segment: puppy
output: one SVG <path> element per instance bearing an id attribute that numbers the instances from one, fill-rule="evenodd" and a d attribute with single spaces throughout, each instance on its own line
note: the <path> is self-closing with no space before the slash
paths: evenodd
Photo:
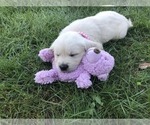
<path id="1" fill-rule="evenodd" d="M 87 17 L 83 19 L 79 19 L 73 22 L 62 30 L 59 35 L 57 39 L 53 42 L 50 48 L 50 49 L 54 51 L 54 62 L 59 71 L 68 72 L 75 70 L 79 64 L 83 56 L 88 48 L 92 47 L 96 47 L 101 50 L 102 48 L 103 50 L 103 43 L 105 43 L 113 39 L 120 39 L 125 37 L 127 33 L 128 28 L 132 27 L 132 22 L 119 13 L 112 11 L 104 11 L 99 13 L 94 16 Z"/>

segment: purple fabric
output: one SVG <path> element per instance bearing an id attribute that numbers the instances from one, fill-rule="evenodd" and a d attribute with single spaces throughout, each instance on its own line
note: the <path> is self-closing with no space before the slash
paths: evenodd
<path id="1" fill-rule="evenodd" d="M 34 80 L 35 80 L 36 83 L 45 84 L 53 83 L 54 81 L 58 80 L 58 75 L 56 71 L 57 70 L 52 69 L 50 70 L 43 70 L 36 73 L 35 76 L 36 76 Z"/>
<path id="2" fill-rule="evenodd" d="M 113 69 L 114 65 L 114 57 L 112 56 L 107 52 L 103 50 L 98 54 L 94 54 L 90 52 L 92 51 L 93 53 L 93 50 L 91 50 L 88 52 L 87 53 L 83 59 L 83 66 L 85 70 L 91 74 L 91 75 L 96 76 L 102 81 L 108 80 L 107 79 L 107 78 L 111 70 Z M 95 60 L 93 58 L 94 56 Z M 92 58 L 92 62 L 91 60 Z"/>
<path id="3" fill-rule="evenodd" d="M 54 58 L 54 54 L 53 53 L 49 48 L 45 48 L 45 49 L 40 50 L 38 56 L 45 62 L 52 62 L 53 58 Z"/>
<path id="4" fill-rule="evenodd" d="M 83 72 L 85 73 L 81 73 L 79 77 L 77 78 L 75 82 L 76 82 L 78 88 L 85 88 L 85 89 L 89 88 L 92 84 L 91 80 L 89 79 L 91 78 L 89 73 L 87 72 Z"/>
<path id="5" fill-rule="evenodd" d="M 87 88 L 91 86 L 92 84 L 91 80 L 90 79 L 91 75 L 96 76 L 102 81 L 108 80 L 107 79 L 109 74 L 112 69 L 113 69 L 114 65 L 114 57 L 109 54 L 108 52 L 104 51 L 103 50 L 98 53 L 94 52 L 94 48 L 90 48 L 85 55 L 82 60 L 80 64 L 76 70 L 68 73 L 64 73 L 56 70 L 55 66 L 53 62 L 53 69 L 44 71 L 40 71 L 35 74 L 35 78 L 34 79 L 36 83 L 45 84 L 51 83 L 58 80 L 67 82 L 71 82 L 75 81 L 77 85 L 78 88 Z M 52 61 L 53 59 L 52 51 L 51 53 L 49 50 L 50 49 L 44 49 L 40 51 L 39 56 L 43 61 Z"/>

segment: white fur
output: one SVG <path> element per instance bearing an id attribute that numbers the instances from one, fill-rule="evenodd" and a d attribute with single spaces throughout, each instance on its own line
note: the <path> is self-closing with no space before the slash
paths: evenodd
<path id="1" fill-rule="evenodd" d="M 59 66 L 62 64 L 66 64 L 70 67 L 66 71 L 71 71 L 77 68 L 86 50 L 91 47 L 96 47 L 100 49 L 103 49 L 103 43 L 105 43 L 113 39 L 120 39 L 125 37 L 127 33 L 128 28 L 132 26 L 132 22 L 124 17 L 124 16 L 116 12 L 112 11 L 104 11 L 99 13 L 94 16 L 87 17 L 83 19 L 79 19 L 73 22 L 69 25 L 63 29 L 58 37 L 53 43 L 50 48 L 54 51 L 55 60 L 54 61 L 56 65 L 57 68 L 60 69 Z M 90 39 L 91 40 L 86 39 L 77 32 L 82 32 L 86 34 Z M 75 54 L 75 56 L 71 56 L 70 54 Z"/>

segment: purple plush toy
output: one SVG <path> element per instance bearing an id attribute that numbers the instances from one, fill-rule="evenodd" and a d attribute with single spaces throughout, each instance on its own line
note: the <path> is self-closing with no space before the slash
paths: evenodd
<path id="1" fill-rule="evenodd" d="M 75 81 L 77 85 L 78 88 L 87 88 L 91 86 L 92 84 L 91 79 L 90 81 L 91 75 L 96 76 L 97 76 L 99 80 L 104 81 L 106 81 L 108 77 L 111 70 L 113 69 L 114 65 L 114 57 L 112 56 L 107 52 L 103 50 L 99 51 L 98 49 L 94 48 L 90 48 L 85 55 L 82 60 L 80 64 L 76 70 L 71 72 L 66 73 L 58 71 L 55 66 L 53 62 L 53 57 L 54 59 L 53 53 L 47 48 L 45 49 L 43 49 L 40 51 L 38 56 L 45 62 L 52 62 L 53 66 L 54 67 L 50 70 L 44 70 L 40 71 L 35 74 L 35 79 L 34 79 L 36 83 L 44 84 L 53 83 L 54 81 L 58 81 L 58 80 L 67 82 L 71 82 Z"/>

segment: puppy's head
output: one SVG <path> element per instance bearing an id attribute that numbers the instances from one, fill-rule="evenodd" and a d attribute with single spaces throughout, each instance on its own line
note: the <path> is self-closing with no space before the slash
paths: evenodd
<path id="1" fill-rule="evenodd" d="M 57 69 L 63 72 L 69 72 L 75 70 L 78 66 L 83 56 L 88 48 L 93 47 L 97 47 L 97 43 L 89 40 L 85 38 L 78 33 L 76 32 L 65 32 L 67 33 L 60 34 L 60 35 L 53 43 L 50 48 L 51 49 L 54 51 L 54 63 Z"/>

